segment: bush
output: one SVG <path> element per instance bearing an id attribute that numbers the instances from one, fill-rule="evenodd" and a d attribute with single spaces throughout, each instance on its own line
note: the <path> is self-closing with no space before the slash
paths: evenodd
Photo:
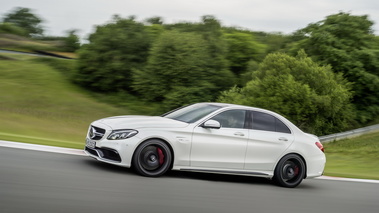
<path id="1" fill-rule="evenodd" d="M 3 22 L 5 23 L 0 23 L 0 33 L 4 33 L 17 35 L 22 36 L 27 36 L 27 32 L 23 29 L 11 23 L 9 23 Z"/>
<path id="2" fill-rule="evenodd" d="M 219 102 L 228 102 L 264 108 L 280 113 L 289 119 L 302 129 L 308 132 L 321 135 L 340 131 L 346 129 L 350 124 L 354 118 L 354 113 L 352 105 L 350 102 L 352 95 L 350 91 L 350 84 L 343 78 L 341 74 L 334 74 L 329 66 L 321 66 L 313 61 L 305 55 L 304 51 L 299 51 L 297 58 L 281 53 L 269 54 L 260 65 L 258 70 L 252 73 L 253 79 L 243 88 L 234 88 L 223 93 L 219 98 Z"/>

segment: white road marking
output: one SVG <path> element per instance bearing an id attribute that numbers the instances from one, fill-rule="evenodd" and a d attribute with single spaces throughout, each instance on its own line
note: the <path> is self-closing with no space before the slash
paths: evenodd
<path id="1" fill-rule="evenodd" d="M 65 148 L 50 146 L 42 145 L 30 144 L 26 143 L 14 142 L 0 140 L 0 146 L 5 147 L 24 149 L 40 151 L 57 153 L 75 155 L 86 156 L 86 155 L 83 150 L 77 149 Z M 353 182 L 374 183 L 379 183 L 379 180 L 361 179 L 347 178 L 335 177 L 325 176 L 321 176 L 314 179 L 327 180 L 344 181 Z"/>
<path id="2" fill-rule="evenodd" d="M 320 176 L 322 177 L 318 177 L 315 179 L 328 180 L 343 181 L 354 182 L 371 183 L 375 183 L 379 184 L 379 180 L 363 179 L 347 178 L 336 177 L 326 176 Z"/>
<path id="3" fill-rule="evenodd" d="M 24 149 L 40 151 L 49 152 L 59 153 L 66 154 L 77 155 L 86 156 L 86 155 L 83 150 L 78 149 L 64 148 L 51 146 L 41 145 L 32 144 L 16 142 L 4 141 L 0 140 L 0 146 L 14 148 Z"/>

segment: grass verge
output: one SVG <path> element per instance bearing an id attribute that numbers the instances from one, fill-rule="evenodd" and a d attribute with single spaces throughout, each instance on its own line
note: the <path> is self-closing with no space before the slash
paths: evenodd
<path id="1" fill-rule="evenodd" d="M 27 56 L 23 55 L 18 57 L 12 55 L 13 60 L 0 60 L 0 105 L 0 139 L 6 140 L 33 143 L 74 148 L 83 148 L 85 135 L 89 125 L 93 121 L 105 117 L 126 114 L 131 114 L 130 110 L 104 103 L 98 101 L 87 92 L 70 83 L 66 73 L 54 69 L 45 63 L 35 60 L 35 56 Z M 75 63 L 75 60 L 66 60 L 65 63 Z"/>
<path id="2" fill-rule="evenodd" d="M 332 176 L 353 178 L 374 179 L 379 180 L 379 132 L 377 132 L 350 139 L 342 140 L 324 144 L 327 160 L 325 172 L 325 175 Z"/>

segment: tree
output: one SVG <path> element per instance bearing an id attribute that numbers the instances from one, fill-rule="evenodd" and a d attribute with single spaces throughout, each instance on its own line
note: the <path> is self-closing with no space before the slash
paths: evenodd
<path id="1" fill-rule="evenodd" d="M 42 21 L 37 15 L 33 14 L 31 9 L 19 7 L 18 7 L 9 13 L 4 16 L 3 21 L 4 22 L 11 23 L 25 30 L 28 36 L 32 37 L 36 37 L 44 35 L 43 34 L 43 29 L 41 25 Z"/>
<path id="2" fill-rule="evenodd" d="M 4 22 L 5 23 L 0 23 L 0 33 L 4 33 L 17 35 L 22 36 L 27 36 L 27 32 L 23 29 L 18 26 L 17 26 L 13 24 Z"/>
<path id="3" fill-rule="evenodd" d="M 234 31 L 233 32 L 225 33 L 226 40 L 228 45 L 228 48 L 226 57 L 229 62 L 229 68 L 239 79 L 247 70 L 249 62 L 250 63 L 259 61 L 260 54 L 264 53 L 265 49 L 265 46 L 255 41 L 253 35 L 250 33 Z M 237 85 L 243 85 L 243 77 Z"/>
<path id="4" fill-rule="evenodd" d="M 71 30 L 67 31 L 67 36 L 63 38 L 64 43 L 64 47 L 65 51 L 70 52 L 74 52 L 80 48 L 80 41 L 78 35 L 76 34 L 77 30 Z"/>
<path id="5" fill-rule="evenodd" d="M 270 33 L 262 32 L 252 32 L 254 35 L 256 41 L 260 43 L 265 44 L 266 48 L 266 53 L 283 52 L 286 48 L 286 47 L 291 40 L 291 36 L 290 35 L 286 35 L 279 32 L 268 32 Z"/>
<path id="6" fill-rule="evenodd" d="M 179 32 L 175 31 L 167 31 L 162 34 L 153 45 L 150 54 L 149 60 L 145 69 L 139 70 L 134 70 L 134 89 L 140 93 L 146 100 L 164 102 L 165 109 L 169 109 L 193 102 L 208 101 L 212 99 L 216 87 L 212 82 L 213 73 L 209 69 L 208 64 L 209 58 L 206 41 L 199 34 L 184 32 Z"/>
<path id="7" fill-rule="evenodd" d="M 222 29 L 221 24 L 214 16 L 206 15 L 201 18 L 201 22 L 197 23 L 190 23 L 186 22 L 182 23 L 178 23 L 171 25 L 166 25 L 168 30 L 176 30 L 182 32 L 188 32 L 195 33 L 202 36 L 202 37 L 206 42 L 206 46 L 208 54 L 208 60 L 207 65 L 209 72 L 213 74 L 213 77 L 209 81 L 217 87 L 216 91 L 221 91 L 229 88 L 236 83 L 236 77 L 228 68 L 228 61 L 226 58 L 228 49 L 227 42 Z"/>
<path id="8" fill-rule="evenodd" d="M 228 50 L 227 42 L 224 36 L 221 25 L 220 21 L 213 16 L 209 15 L 202 16 L 202 22 L 197 26 L 198 28 L 197 30 L 199 34 L 201 34 L 205 40 L 207 44 L 208 53 L 209 59 L 207 63 L 209 69 L 209 73 L 212 77 L 208 80 L 216 86 L 216 91 L 221 91 L 229 88 L 236 83 L 236 77 L 228 68 L 227 52 Z"/>
<path id="9" fill-rule="evenodd" d="M 350 99 L 352 95 L 349 90 L 350 86 L 341 74 L 334 74 L 330 66 L 321 66 L 308 57 L 301 50 L 296 58 L 283 53 L 279 53 L 269 54 L 259 66 L 259 69 L 252 73 L 253 78 L 244 88 L 232 88 L 231 90 L 223 92 L 218 101 L 240 104 L 264 108 L 277 112 L 283 115 L 307 132 L 318 134 L 327 134 L 343 130 L 347 127 L 354 116 Z"/>
<path id="10" fill-rule="evenodd" d="M 111 92 L 122 91 L 131 91 L 132 77 L 132 69 L 139 69 L 145 65 L 147 59 L 150 46 L 150 37 L 144 25 L 135 21 L 133 16 L 126 19 L 115 16 L 111 22 L 102 26 L 97 26 L 96 32 L 89 36 L 89 43 L 84 45 L 79 52 L 78 71 L 75 77 L 76 82 L 95 91 Z"/>
<path id="11" fill-rule="evenodd" d="M 163 25 L 164 22 L 162 17 L 157 16 L 153 16 L 155 17 L 148 18 L 145 20 L 148 24 L 155 25 Z"/>
<path id="12" fill-rule="evenodd" d="M 353 102 L 358 111 L 358 120 L 363 123 L 366 123 L 379 115 L 379 50 L 375 49 L 378 45 L 378 41 L 372 30 L 373 22 L 369 20 L 367 16 L 354 16 L 348 13 L 340 13 L 328 16 L 324 20 L 308 25 L 307 27 L 296 32 L 296 36 L 304 39 L 297 41 L 297 49 L 304 48 L 309 56 L 325 64 L 330 64 L 335 73 L 342 73 L 349 81 L 354 83 L 353 88 L 354 93 Z"/>

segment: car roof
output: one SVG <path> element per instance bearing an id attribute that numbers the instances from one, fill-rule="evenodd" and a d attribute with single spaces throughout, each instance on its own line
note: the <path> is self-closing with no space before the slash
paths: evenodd
<path id="1" fill-rule="evenodd" d="M 197 103 L 200 104 L 207 104 L 219 106 L 224 108 L 228 107 L 233 108 L 241 108 L 254 110 L 255 109 L 266 111 L 269 111 L 264 109 L 249 106 L 234 104 L 226 103 L 210 102 L 203 102 L 201 103 Z"/>
<path id="2" fill-rule="evenodd" d="M 252 110 L 256 111 L 265 112 L 270 114 L 274 114 L 278 116 L 282 117 L 286 119 L 286 118 L 281 115 L 280 114 L 273 111 L 261 108 L 248 106 L 235 104 L 226 103 L 210 102 L 204 102 L 202 103 L 196 103 L 199 104 L 207 104 L 219 106 L 225 109 L 225 108 L 236 109 L 236 108 L 241 109 Z"/>

